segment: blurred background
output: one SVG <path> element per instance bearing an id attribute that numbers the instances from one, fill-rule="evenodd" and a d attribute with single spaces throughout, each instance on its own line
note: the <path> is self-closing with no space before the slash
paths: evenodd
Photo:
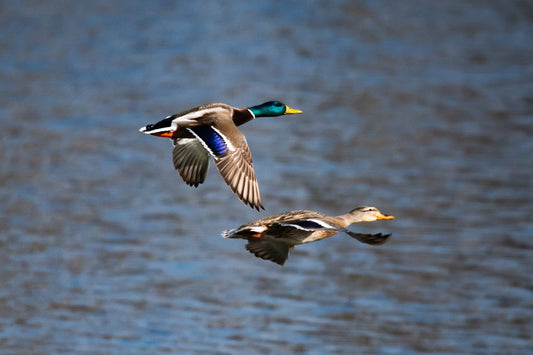
<path id="1" fill-rule="evenodd" d="M 0 353 L 5 354 L 189 354 L 406 354 L 501 353 L 524 354 L 533 352 L 533 238 L 533 3 L 529 1 L 201 1 L 0 1 L 0 10 L 0 296 Z M 212 165 L 206 183 L 195 189 L 183 183 L 171 165 L 171 141 L 139 134 L 139 127 L 203 103 L 222 102 L 238 107 L 251 106 L 275 98 L 303 111 L 303 115 L 259 119 L 241 127 L 249 142 L 266 211 L 258 213 L 238 201 Z M 222 239 L 220 232 L 262 217 L 294 209 L 312 209 L 336 216 L 360 205 L 373 205 L 396 220 L 353 225 L 353 231 L 394 234 L 388 243 L 378 247 L 366 246 L 342 234 L 327 240 L 297 247 L 284 267 L 254 257 L 244 249 L 245 241 Z"/>

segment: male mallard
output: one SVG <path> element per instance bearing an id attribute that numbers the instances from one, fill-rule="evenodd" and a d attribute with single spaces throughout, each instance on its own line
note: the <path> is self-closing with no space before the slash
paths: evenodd
<path id="1" fill-rule="evenodd" d="M 361 222 L 370 222 L 378 220 L 387 220 L 394 219 L 394 216 L 382 214 L 376 207 L 361 206 L 345 214 L 337 216 L 327 216 L 319 212 L 304 210 L 292 211 L 263 218 L 242 226 L 236 229 L 224 231 L 221 235 L 225 238 L 239 238 L 247 240 L 246 249 L 258 257 L 267 260 L 283 265 L 287 259 L 290 251 L 297 245 L 320 240 L 330 237 L 342 231 L 361 242 L 372 245 L 381 245 L 392 235 L 355 233 L 346 229 L 350 224 Z"/>
<path id="2" fill-rule="evenodd" d="M 245 203 L 258 210 L 263 207 L 248 145 L 244 136 L 237 127 L 257 117 L 273 117 L 288 114 L 297 114 L 303 111 L 293 109 L 278 101 L 270 101 L 259 105 L 247 108 L 237 108 L 221 103 L 215 103 L 196 107 L 181 113 L 170 116 L 156 123 L 140 128 L 141 133 L 170 138 L 174 141 L 173 162 L 181 177 L 188 185 L 196 187 L 205 181 L 209 164 L 209 157 L 213 157 L 215 165 L 225 181 L 236 195 Z"/>

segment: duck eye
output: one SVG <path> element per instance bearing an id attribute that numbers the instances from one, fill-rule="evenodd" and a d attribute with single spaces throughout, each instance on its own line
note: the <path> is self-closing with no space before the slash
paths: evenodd
<path id="1" fill-rule="evenodd" d="M 276 102 L 275 105 L 276 107 L 280 107 L 283 105 L 279 102 Z"/>

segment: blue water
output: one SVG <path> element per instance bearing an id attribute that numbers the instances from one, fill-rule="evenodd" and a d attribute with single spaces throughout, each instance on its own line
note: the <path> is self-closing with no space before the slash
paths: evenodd
<path id="1" fill-rule="evenodd" d="M 162 1 L 0 2 L 0 116 L 3 132 L 0 144 L 0 354 L 296 354 L 475 354 L 532 354 L 533 312 L 533 183 L 533 7 L 529 1 L 370 2 L 339 1 L 284 1 L 174 2 Z M 188 108 L 215 101 L 241 107 L 259 104 L 275 98 L 305 112 L 301 115 L 259 119 L 242 126 L 252 152 L 265 210 L 261 214 L 241 204 L 211 166 L 206 183 L 195 189 L 184 184 L 172 167 L 170 141 L 140 134 L 138 128 Z M 244 241 L 221 239 L 222 231 L 265 216 L 295 209 L 312 209 L 336 216 L 360 205 L 372 205 L 397 219 L 351 226 L 352 231 L 393 234 L 390 241 L 379 247 L 366 246 L 343 235 L 295 248 L 284 267 L 254 257 L 244 249 Z"/>

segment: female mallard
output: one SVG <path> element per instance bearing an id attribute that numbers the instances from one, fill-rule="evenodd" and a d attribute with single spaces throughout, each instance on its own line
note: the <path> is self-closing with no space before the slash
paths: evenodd
<path id="1" fill-rule="evenodd" d="M 271 101 L 259 105 L 247 108 L 235 108 L 226 104 L 218 103 L 209 104 L 193 108 L 184 112 L 170 116 L 156 123 L 141 128 L 140 132 L 161 137 L 171 138 L 174 142 L 173 157 L 174 166 L 182 178 L 188 185 L 196 187 L 205 181 L 209 164 L 209 157 L 213 157 L 215 165 L 225 181 L 236 195 L 245 203 L 258 210 L 263 207 L 248 145 L 244 136 L 237 127 L 257 117 L 270 117 L 301 113 L 302 111 L 293 109 L 278 101 Z"/>
<path id="2" fill-rule="evenodd" d="M 392 235 L 355 233 L 346 229 L 350 224 L 361 222 L 370 222 L 378 220 L 387 220 L 394 219 L 394 216 L 382 214 L 376 207 L 361 206 L 347 213 L 339 216 L 327 216 L 321 213 L 307 210 L 293 211 L 263 218 L 242 226 L 236 229 L 224 231 L 222 234 L 224 238 L 239 238 L 247 240 L 246 249 L 258 257 L 267 260 L 283 265 L 287 259 L 290 251 L 297 245 L 320 240 L 330 237 L 342 231 L 361 242 L 372 245 L 381 245 Z"/>

